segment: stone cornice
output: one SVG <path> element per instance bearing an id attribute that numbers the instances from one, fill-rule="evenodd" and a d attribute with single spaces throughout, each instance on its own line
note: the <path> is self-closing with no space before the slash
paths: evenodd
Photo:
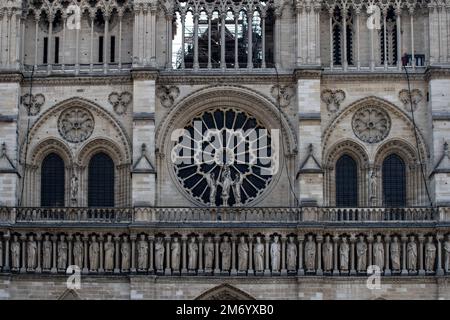
<path id="1" fill-rule="evenodd" d="M 132 84 L 132 80 L 131 76 L 118 75 L 96 76 L 78 76 L 77 77 L 71 76 L 42 76 L 44 77 L 36 76 L 33 79 L 33 86 L 55 86 L 70 85 L 74 86 L 79 85 L 105 85 Z M 22 81 L 23 85 L 30 85 L 30 78 L 28 77 Z"/>
<path id="2" fill-rule="evenodd" d="M 319 67 L 313 67 L 309 68 L 295 69 L 293 75 L 295 80 L 304 79 L 320 79 L 322 75 L 323 70 Z"/>
<path id="3" fill-rule="evenodd" d="M 23 76 L 20 72 L 12 71 L 1 71 L 0 69 L 0 83 L 13 83 L 22 82 L 23 78 Z"/>
<path id="4" fill-rule="evenodd" d="M 231 72 L 186 72 L 171 71 L 167 72 L 161 72 L 158 80 L 158 84 L 163 85 L 172 85 L 176 84 L 191 85 L 206 85 L 229 84 L 238 84 L 242 85 L 249 84 L 273 84 L 278 82 L 283 83 L 293 83 L 295 79 L 291 74 L 280 74 L 277 79 L 277 75 L 274 71 L 265 73 L 259 72 L 252 72 L 252 73 L 243 71 Z"/>
<path id="5" fill-rule="evenodd" d="M 385 81 L 394 80 L 392 81 L 405 80 L 406 82 L 406 76 L 404 72 L 349 72 L 327 71 L 322 72 L 322 80 L 325 81 L 369 81 L 380 80 Z M 419 72 L 412 73 L 408 71 L 410 80 L 415 81 L 425 81 L 425 73 Z"/>
<path id="6" fill-rule="evenodd" d="M 131 71 L 131 75 L 133 80 L 155 80 L 157 79 L 159 75 L 159 71 L 157 69 L 151 68 L 136 68 Z"/>
<path id="7" fill-rule="evenodd" d="M 428 67 L 425 73 L 425 80 L 428 81 L 435 79 L 449 79 L 450 81 L 450 67 Z"/>

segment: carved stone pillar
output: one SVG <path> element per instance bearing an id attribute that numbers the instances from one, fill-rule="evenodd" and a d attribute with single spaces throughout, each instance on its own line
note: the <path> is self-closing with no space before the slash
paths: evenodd
<path id="1" fill-rule="evenodd" d="M 436 275 L 439 276 L 443 276 L 444 274 L 444 270 L 442 267 L 442 258 L 441 241 L 443 240 L 443 236 L 442 234 L 438 234 L 436 235 L 437 247 L 437 264 Z"/>
<path id="2" fill-rule="evenodd" d="M 114 270 L 113 272 L 117 274 L 120 273 L 120 238 L 117 234 L 115 237 L 114 235 L 115 249 L 115 263 Z"/>
<path id="3" fill-rule="evenodd" d="M 406 256 L 407 251 L 406 246 L 407 248 L 407 243 L 408 237 L 405 236 L 407 235 L 402 235 L 401 239 L 402 243 L 402 268 L 401 275 L 408 275 L 408 272 L 406 264 L 407 258 L 407 254 Z"/>
<path id="4" fill-rule="evenodd" d="M 131 257 L 130 272 L 132 273 L 136 273 L 136 240 L 137 236 L 136 234 L 132 234 L 130 235 L 131 247 Z"/>
<path id="5" fill-rule="evenodd" d="M 249 276 L 253 276 L 254 275 L 253 264 L 253 237 L 249 236 L 248 238 L 249 254 L 249 258 L 248 256 L 249 262 L 248 267 L 248 271 L 247 275 Z"/>
<path id="6" fill-rule="evenodd" d="M 26 242 L 27 240 L 26 235 L 22 235 L 20 236 L 21 244 L 21 266 L 19 270 L 20 273 L 26 273 Z"/>
<path id="7" fill-rule="evenodd" d="M 153 274 L 154 272 L 154 236 L 152 235 L 148 237 L 149 241 L 149 266 L 148 270 L 149 274 Z"/>
<path id="8" fill-rule="evenodd" d="M 232 247 L 232 253 L 231 267 L 231 271 L 230 275 L 232 276 L 236 276 L 237 275 L 236 262 L 236 237 L 234 236 L 231 237 Z"/>
<path id="9" fill-rule="evenodd" d="M 87 274 L 89 273 L 88 268 L 88 242 L 88 236 L 85 234 L 82 239 L 83 243 L 83 252 L 84 256 L 83 263 L 83 268 L 82 272 L 83 274 Z"/>
<path id="10" fill-rule="evenodd" d="M 354 234 L 351 234 L 350 239 L 350 276 L 355 275 L 357 274 L 356 269 L 355 252 L 355 248 L 356 238 Z"/>
<path id="11" fill-rule="evenodd" d="M 99 267 L 98 272 L 100 273 L 104 273 L 104 238 L 102 234 L 101 233 L 98 237 L 99 247 L 99 257 L 100 255 L 99 263 Z"/>
<path id="12" fill-rule="evenodd" d="M 304 237 L 303 235 L 299 235 L 298 238 L 298 269 L 297 274 L 301 276 L 304 275 L 305 272 L 303 266 L 303 245 Z"/>
<path id="13" fill-rule="evenodd" d="M 418 262 L 419 271 L 418 269 L 418 275 L 425 275 L 424 264 L 424 243 L 425 237 L 421 234 L 419 234 L 418 239 L 419 243 Z"/>
<path id="14" fill-rule="evenodd" d="M 339 253 L 338 250 L 339 236 L 335 235 L 333 238 L 333 247 L 334 245 L 333 252 L 333 270 L 332 274 L 335 276 L 337 276 L 341 273 L 339 273 L 338 261 L 338 257 Z"/>
<path id="15" fill-rule="evenodd" d="M 387 235 L 383 238 L 385 239 L 385 268 L 384 275 L 388 276 L 391 275 L 390 264 L 389 254 L 390 252 L 390 237 L 391 236 Z"/>
<path id="16" fill-rule="evenodd" d="M 5 259 L 2 271 L 7 272 L 11 271 L 10 270 L 10 258 L 9 260 L 10 252 L 10 233 L 8 232 L 3 236 L 5 240 L 5 251 L 4 249 L 5 255 Z"/>
<path id="17" fill-rule="evenodd" d="M 56 266 L 57 260 L 57 236 L 55 235 L 51 237 L 52 243 L 52 264 L 51 273 L 57 273 L 57 264 Z"/>
<path id="18" fill-rule="evenodd" d="M 286 243 L 287 239 L 286 236 L 282 236 L 281 239 L 281 275 L 287 275 L 286 262 Z"/>
<path id="19" fill-rule="evenodd" d="M 321 266 L 322 258 L 322 251 L 321 247 L 323 239 L 324 238 L 320 235 L 319 234 L 316 238 L 317 244 L 317 252 L 316 256 L 317 262 L 317 268 L 316 273 L 318 276 L 322 276 L 323 275 L 323 271 Z"/>
<path id="20" fill-rule="evenodd" d="M 35 271 L 36 273 L 40 273 L 42 272 L 41 263 L 41 243 L 42 237 L 40 233 L 38 233 L 36 237 L 37 245 L 37 265 Z"/>
<path id="21" fill-rule="evenodd" d="M 270 266 L 270 241 L 271 239 L 269 234 L 266 234 L 264 238 L 265 242 L 265 265 L 264 276 L 269 276 L 271 275 Z"/>
<path id="22" fill-rule="evenodd" d="M 366 265 L 370 266 L 373 265 L 373 243 L 374 239 L 372 235 L 370 235 L 367 237 L 368 247 L 368 264 Z"/>
<path id="23" fill-rule="evenodd" d="M 187 237 L 184 235 L 183 234 L 181 241 L 182 239 L 182 264 L 181 275 L 186 275 L 188 274 L 187 265 Z"/>
<path id="24" fill-rule="evenodd" d="M 204 274 L 203 265 L 203 236 L 201 235 L 199 235 L 198 240 L 198 248 L 199 246 L 198 256 L 199 260 L 198 261 L 198 270 L 197 274 L 199 275 L 203 275 Z"/>
<path id="25" fill-rule="evenodd" d="M 214 238 L 215 242 L 215 256 L 214 254 L 215 262 L 214 275 L 220 275 L 219 257 L 220 253 L 219 248 L 219 244 L 221 239 L 220 236 L 217 236 Z"/>
<path id="26" fill-rule="evenodd" d="M 166 267 L 164 273 L 164 275 L 171 275 L 171 264 L 170 262 L 171 250 L 170 246 L 171 238 L 172 237 L 168 236 L 166 238 L 165 236 L 166 249 L 165 254 L 166 252 Z"/>
<path id="27" fill-rule="evenodd" d="M 68 266 L 72 265 L 73 261 L 73 245 L 72 240 L 73 242 L 73 237 L 72 235 L 68 235 L 67 239 L 68 245 Z"/>

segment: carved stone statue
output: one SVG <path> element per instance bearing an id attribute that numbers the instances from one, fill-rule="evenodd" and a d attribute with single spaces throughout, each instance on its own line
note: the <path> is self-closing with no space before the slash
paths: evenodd
<path id="1" fill-rule="evenodd" d="M 357 271 L 362 272 L 366 271 L 367 269 L 367 252 L 368 248 L 367 245 L 364 240 L 364 236 L 360 235 L 359 240 L 356 245 L 357 261 Z"/>
<path id="2" fill-rule="evenodd" d="M 297 246 L 294 241 L 294 237 L 292 236 L 290 236 L 288 240 L 289 240 L 287 244 L 287 269 L 288 271 L 292 271 L 296 270 L 297 254 Z"/>
<path id="3" fill-rule="evenodd" d="M 401 269 L 400 260 L 400 244 L 398 241 L 398 237 L 396 236 L 395 235 L 392 239 L 392 241 L 390 247 L 390 252 L 391 260 L 392 270 L 397 271 L 398 271 Z"/>
<path id="4" fill-rule="evenodd" d="M 123 241 L 121 245 L 121 254 L 122 258 L 121 263 L 121 269 L 124 270 L 129 270 L 130 268 L 130 254 L 131 252 L 130 243 L 127 236 L 123 236 Z"/>
<path id="5" fill-rule="evenodd" d="M 205 269 L 207 270 L 211 270 L 213 268 L 214 252 L 214 244 L 212 240 L 212 237 L 208 237 L 204 246 L 205 265 Z"/>
<path id="6" fill-rule="evenodd" d="M 308 235 L 307 241 L 305 245 L 305 264 L 307 271 L 311 272 L 315 271 L 316 259 L 316 245 L 313 239 L 313 235 Z"/>
<path id="7" fill-rule="evenodd" d="M 245 236 L 240 236 L 240 241 L 238 245 L 238 270 L 241 271 L 246 271 L 248 267 L 248 261 L 249 247 L 245 240 Z"/>
<path id="8" fill-rule="evenodd" d="M 228 206 L 228 200 L 230 195 L 229 193 L 232 182 L 230 167 L 227 165 L 225 165 L 223 170 L 221 179 L 222 191 L 222 205 L 224 206 Z"/>
<path id="9" fill-rule="evenodd" d="M 20 242 L 19 244 L 17 235 L 14 235 L 13 237 L 13 241 L 12 241 L 10 246 L 11 254 L 11 265 L 13 269 L 19 269 L 20 267 Z"/>
<path id="10" fill-rule="evenodd" d="M 326 271 L 331 271 L 333 268 L 333 245 L 330 241 L 330 237 L 328 234 L 325 238 L 325 243 L 324 241 L 322 250 L 323 262 L 323 270 Z"/>
<path id="11" fill-rule="evenodd" d="M 149 247 L 145 234 L 141 234 L 137 245 L 138 257 L 138 270 L 146 270 L 148 266 L 148 251 Z"/>
<path id="12" fill-rule="evenodd" d="M 198 249 L 199 251 L 198 245 L 196 241 L 196 239 L 194 236 L 190 238 L 190 241 L 188 247 L 189 256 L 188 265 L 188 269 L 191 270 L 195 270 L 197 269 L 198 253 Z"/>
<path id="13" fill-rule="evenodd" d="M 374 264 L 380 267 L 381 270 L 383 270 L 384 266 L 384 247 L 382 242 L 381 241 L 381 235 L 377 235 L 376 241 L 373 245 L 373 252 Z"/>
<path id="14" fill-rule="evenodd" d="M 215 206 L 216 204 L 217 185 L 217 180 L 216 182 L 215 176 L 213 172 L 212 172 L 208 175 L 206 175 L 206 179 L 208 186 L 210 189 L 209 199 L 210 201 L 210 206 Z"/>
<path id="15" fill-rule="evenodd" d="M 155 266 L 157 270 L 163 270 L 164 266 L 163 267 L 164 261 L 164 255 L 165 251 L 164 244 L 161 237 L 158 237 L 155 244 Z"/>
<path id="16" fill-rule="evenodd" d="M 29 270 L 33 270 L 36 266 L 36 260 L 37 246 L 36 241 L 34 241 L 33 235 L 30 235 L 28 240 L 27 247 L 27 267 Z"/>
<path id="17" fill-rule="evenodd" d="M 414 236 L 410 236 L 410 241 L 408 242 L 407 249 L 407 254 L 408 270 L 413 272 L 417 270 L 417 245 L 415 241 L 414 240 Z"/>
<path id="18" fill-rule="evenodd" d="M 171 246 L 171 264 L 172 270 L 177 271 L 180 269 L 180 254 L 181 250 L 180 243 L 178 240 L 178 237 L 174 237 Z"/>
<path id="19" fill-rule="evenodd" d="M 74 173 L 71 178 L 70 186 L 71 188 L 70 193 L 71 191 L 71 198 L 72 202 L 76 203 L 78 195 L 78 179 L 76 175 Z"/>
<path id="20" fill-rule="evenodd" d="M 227 271 L 230 269 L 231 259 L 231 244 L 230 244 L 228 236 L 224 236 L 223 239 L 222 243 L 220 245 L 220 251 L 222 255 L 222 271 Z"/>
<path id="21" fill-rule="evenodd" d="M 68 251 L 67 253 L 68 247 L 67 243 L 65 240 L 65 236 L 61 234 L 60 239 L 58 246 L 58 255 L 57 268 L 61 270 L 65 270 L 67 266 L 67 259 Z"/>
<path id="22" fill-rule="evenodd" d="M 443 245 L 444 251 L 444 266 L 445 272 L 450 272 L 450 234 L 448 235 L 447 236 L 447 241 L 444 242 L 444 247 Z"/>
<path id="23" fill-rule="evenodd" d="M 436 246 L 433 241 L 433 237 L 429 235 L 428 240 L 428 241 L 425 245 L 425 270 L 428 272 L 433 272 L 435 268 L 436 254 Z"/>
<path id="24" fill-rule="evenodd" d="M 370 172 L 370 183 L 369 181 L 370 189 L 370 200 L 373 206 L 376 205 L 377 189 L 377 178 L 376 171 L 375 169 L 371 169 Z"/>
<path id="25" fill-rule="evenodd" d="M 52 254 L 52 244 L 50 240 L 49 241 L 49 236 L 47 233 L 44 237 L 43 246 L 42 244 L 43 255 L 42 266 L 43 270 L 50 270 L 51 266 Z"/>
<path id="26" fill-rule="evenodd" d="M 75 241 L 73 246 L 73 250 L 74 262 L 80 269 L 83 267 L 83 244 L 81 240 L 80 239 L 80 235 L 76 235 L 75 237 Z M 48 254 L 50 258 L 51 252 L 51 248 L 49 253 Z"/>
<path id="27" fill-rule="evenodd" d="M 280 260 L 281 246 L 279 242 L 279 238 L 278 236 L 274 236 L 274 239 L 272 243 L 270 248 L 271 260 L 272 271 L 279 271 L 280 269 Z"/>
<path id="28" fill-rule="evenodd" d="M 114 244 L 112 241 L 112 235 L 108 234 L 106 240 L 104 244 L 104 267 L 105 271 L 112 271 L 114 268 L 114 259 L 115 249 Z"/>
<path id="29" fill-rule="evenodd" d="M 97 271 L 98 267 L 99 255 L 99 244 L 96 239 L 96 237 L 94 234 L 91 239 L 91 242 L 89 248 L 89 257 L 90 267 L 90 271 Z"/>
<path id="30" fill-rule="evenodd" d="M 340 259 L 340 270 L 346 272 L 344 271 L 348 271 L 349 265 L 349 254 L 350 248 L 346 237 L 343 237 L 342 240 L 339 251 Z"/>
<path id="31" fill-rule="evenodd" d="M 257 236 L 259 237 L 256 237 L 256 242 L 254 248 L 254 259 L 255 271 L 264 271 L 264 246 L 261 242 L 261 237 Z"/>
<path id="32" fill-rule="evenodd" d="M 237 173 L 232 185 L 233 192 L 235 199 L 235 204 L 236 206 L 240 206 L 241 204 L 241 188 L 243 181 L 244 176 L 239 173 Z"/>

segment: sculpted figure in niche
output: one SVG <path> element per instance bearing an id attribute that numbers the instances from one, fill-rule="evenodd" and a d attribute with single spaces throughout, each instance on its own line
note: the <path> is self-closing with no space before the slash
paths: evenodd
<path id="1" fill-rule="evenodd" d="M 280 260 L 281 246 L 279 242 L 279 238 L 278 236 L 274 236 L 274 239 L 272 243 L 270 248 L 271 260 L 272 271 L 279 271 L 280 269 Z"/>
<path id="2" fill-rule="evenodd" d="M 246 271 L 248 267 L 248 261 L 249 247 L 245 240 L 245 236 L 240 236 L 240 241 L 238 245 L 238 270 L 241 271 Z"/>
<path id="3" fill-rule="evenodd" d="M 297 246 L 294 241 L 294 237 L 293 236 L 289 236 L 287 246 L 287 270 L 292 271 L 296 270 L 297 254 Z"/>
<path id="4" fill-rule="evenodd" d="M 384 247 L 382 242 L 381 241 L 381 235 L 377 235 L 376 241 L 373 245 L 373 250 L 374 264 L 380 267 L 380 270 L 383 270 L 384 266 Z"/>
<path id="5" fill-rule="evenodd" d="M 17 235 L 15 235 L 13 236 L 13 240 L 11 243 L 11 249 L 10 247 L 11 253 L 11 264 L 13 269 L 15 269 L 15 270 L 20 268 L 20 244 L 18 241 L 18 239 Z"/>
<path id="6" fill-rule="evenodd" d="M 445 272 L 450 272 L 450 234 L 448 235 L 447 236 L 447 242 L 446 240 L 443 247 L 444 249 L 444 264 Z"/>
<path id="7" fill-rule="evenodd" d="M 221 181 L 222 187 L 222 206 L 228 206 L 228 201 L 230 194 L 230 188 L 232 184 L 232 181 L 230 167 L 227 165 L 224 166 L 224 170 L 222 173 L 222 177 Z"/>
<path id="8" fill-rule="evenodd" d="M 90 267 L 90 271 L 97 271 L 98 267 L 99 255 L 99 244 L 96 239 L 96 237 L 94 234 L 91 239 L 92 239 L 89 248 L 89 257 Z"/>
<path id="9" fill-rule="evenodd" d="M 121 247 L 122 262 L 121 269 L 125 271 L 130 269 L 130 254 L 131 252 L 130 243 L 127 236 L 125 236 L 124 235 L 123 240 Z"/>
<path id="10" fill-rule="evenodd" d="M 392 239 L 391 245 L 390 248 L 391 262 L 392 266 L 392 270 L 397 271 L 399 271 L 401 267 L 400 264 L 400 244 L 398 241 L 398 237 L 396 236 L 395 235 Z"/>
<path id="11" fill-rule="evenodd" d="M 261 242 L 261 237 L 259 236 L 257 237 L 256 238 L 256 242 L 254 248 L 254 257 L 255 271 L 263 271 L 264 269 L 264 246 Z"/>
<path id="12" fill-rule="evenodd" d="M 72 175 L 71 181 L 70 186 L 71 184 L 71 199 L 74 204 L 76 204 L 77 200 L 78 192 L 78 179 L 76 175 Z"/>
<path id="13" fill-rule="evenodd" d="M 209 189 L 210 187 L 210 192 L 209 196 L 210 202 L 210 206 L 215 206 L 216 204 L 217 185 L 217 180 L 216 182 L 215 176 L 213 172 L 209 173 L 211 174 L 205 176 Z"/>
<path id="14" fill-rule="evenodd" d="M 37 245 L 35 241 L 34 240 L 33 235 L 30 235 L 29 238 L 27 245 L 27 267 L 29 270 L 33 270 L 36 266 L 36 261 Z"/>
<path id="15" fill-rule="evenodd" d="M 68 246 L 65 240 L 65 235 L 61 235 L 60 238 L 60 240 L 58 246 L 58 257 L 57 268 L 61 270 L 65 270 L 67 265 L 67 254 Z"/>
<path id="16" fill-rule="evenodd" d="M 233 181 L 232 187 L 234 196 L 235 198 L 235 204 L 236 206 L 240 206 L 241 204 L 241 192 L 240 192 L 244 177 L 238 172 L 236 175 L 235 179 Z"/>
<path id="17" fill-rule="evenodd" d="M 228 236 L 224 236 L 223 238 L 223 242 L 220 245 L 220 251 L 222 255 L 222 269 L 223 271 L 227 271 L 230 269 L 231 259 L 231 245 L 229 241 L 229 237 Z"/>
<path id="18" fill-rule="evenodd" d="M 428 241 L 425 245 L 425 270 L 428 272 L 433 272 L 435 267 L 436 253 L 436 247 L 433 241 L 433 236 L 428 236 Z"/>
<path id="19" fill-rule="evenodd" d="M 115 249 L 114 244 L 112 241 L 112 235 L 108 234 L 107 237 L 106 241 L 104 244 L 104 258 L 105 262 L 104 263 L 104 267 L 105 271 L 112 271 L 114 268 L 114 257 Z"/>
<path id="20" fill-rule="evenodd" d="M 83 267 L 83 244 L 80 238 L 80 235 L 76 235 L 75 237 L 75 241 L 73 247 L 74 264 L 81 268 Z M 49 255 L 50 257 L 50 252 Z"/>
<path id="21" fill-rule="evenodd" d="M 308 235 L 308 237 L 307 241 L 305 245 L 305 264 L 307 271 L 311 271 L 309 272 L 315 271 L 316 255 L 316 245 L 313 239 L 313 235 Z"/>
<path id="22" fill-rule="evenodd" d="M 164 255 L 165 251 L 164 244 L 161 237 L 158 237 L 155 244 L 155 266 L 157 270 L 163 270 Z"/>
<path id="23" fill-rule="evenodd" d="M 211 270 L 213 266 L 214 252 L 214 244 L 212 240 L 212 237 L 208 237 L 206 242 L 204 246 L 205 266 L 206 271 L 207 270 Z"/>
<path id="24" fill-rule="evenodd" d="M 357 256 L 357 269 L 359 272 L 363 272 L 367 270 L 367 251 L 368 249 L 367 245 L 364 240 L 364 236 L 360 235 L 356 246 Z"/>
<path id="25" fill-rule="evenodd" d="M 349 252 L 350 250 L 348 242 L 346 237 L 343 237 L 342 239 L 342 243 L 341 243 L 339 252 L 340 256 L 340 270 L 346 272 L 344 271 L 348 271 L 349 259 Z"/>
<path id="26" fill-rule="evenodd" d="M 189 256 L 188 265 L 188 269 L 191 270 L 195 270 L 197 269 L 198 253 L 199 248 L 198 247 L 195 236 L 190 237 L 190 241 L 188 247 Z"/>
<path id="27" fill-rule="evenodd" d="M 147 269 L 148 255 L 148 250 L 149 248 L 147 240 L 146 242 L 146 238 L 145 234 L 140 234 L 140 239 L 137 246 L 138 248 L 138 270 L 143 270 Z"/>
<path id="28" fill-rule="evenodd" d="M 43 270 L 50 270 L 51 266 L 52 252 L 52 244 L 50 240 L 49 241 L 49 236 L 47 233 L 44 237 L 44 239 L 42 247 L 43 253 L 43 257 L 42 266 Z"/>
<path id="29" fill-rule="evenodd" d="M 333 245 L 330 241 L 330 237 L 328 234 L 325 238 L 325 241 L 323 245 L 323 249 L 322 253 L 323 259 L 323 270 L 326 271 L 331 271 L 333 267 Z"/>
<path id="30" fill-rule="evenodd" d="M 181 252 L 180 242 L 178 241 L 178 237 L 174 237 L 173 240 L 171 247 L 171 255 L 172 269 L 175 271 L 180 269 L 180 250 Z"/>
<path id="31" fill-rule="evenodd" d="M 414 240 L 414 236 L 410 236 L 410 241 L 408 242 L 407 249 L 407 254 L 408 270 L 413 272 L 417 270 L 417 245 L 415 241 Z"/>

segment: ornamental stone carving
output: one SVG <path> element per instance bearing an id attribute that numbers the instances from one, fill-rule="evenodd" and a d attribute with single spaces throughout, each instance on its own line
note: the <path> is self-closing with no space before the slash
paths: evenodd
<path id="1" fill-rule="evenodd" d="M 245 236 L 240 236 L 240 241 L 238 245 L 238 270 L 241 271 L 246 271 L 248 267 L 248 261 L 249 247 L 245 240 Z"/>
<path id="2" fill-rule="evenodd" d="M 358 109 L 355 113 L 352 120 L 352 126 L 354 133 L 361 141 L 369 143 L 376 143 L 381 141 L 385 139 L 388 135 L 390 131 L 391 125 L 391 120 L 387 112 L 383 110 L 379 107 L 373 106 L 369 106 Z"/>
<path id="3" fill-rule="evenodd" d="M 446 273 L 450 272 L 450 234 L 448 235 L 447 236 L 447 242 L 446 240 L 443 247 L 444 249 L 444 268 Z"/>
<path id="4" fill-rule="evenodd" d="M 112 271 L 114 268 L 114 257 L 115 249 L 114 244 L 112 241 L 112 235 L 107 235 L 107 238 L 105 243 L 104 244 L 104 267 L 105 271 Z"/>
<path id="5" fill-rule="evenodd" d="M 30 235 L 29 238 L 27 245 L 27 269 L 30 270 L 34 270 L 34 269 L 36 266 L 36 260 L 37 246 L 36 241 L 34 241 L 33 235 Z"/>
<path id="6" fill-rule="evenodd" d="M 112 105 L 114 110 L 116 114 L 121 115 L 125 114 L 132 100 L 132 94 L 126 91 L 121 93 L 116 92 L 112 92 L 108 97 L 108 102 Z"/>
<path id="7" fill-rule="evenodd" d="M 332 270 L 333 266 L 333 245 L 330 241 L 330 237 L 328 234 L 325 238 L 325 243 L 324 241 L 322 250 L 323 262 L 323 269 L 325 272 L 329 272 Z"/>
<path id="8" fill-rule="evenodd" d="M 174 86 L 159 86 L 157 89 L 156 94 L 159 99 L 163 107 L 169 108 L 172 107 L 176 99 L 179 95 L 180 91 L 178 87 Z"/>
<path id="9" fill-rule="evenodd" d="M 165 251 L 164 244 L 161 237 L 158 237 L 155 244 L 155 264 L 156 270 L 160 271 L 163 270 L 164 256 Z"/>
<path id="10" fill-rule="evenodd" d="M 62 112 L 58 120 L 58 129 L 60 134 L 66 141 L 74 143 L 78 143 L 84 141 L 91 136 L 94 128 L 94 118 L 90 112 L 83 108 L 74 107 Z"/>
<path id="11" fill-rule="evenodd" d="M 326 89 L 322 91 L 321 96 L 322 101 L 326 104 L 328 112 L 333 112 L 333 113 L 338 111 L 340 107 L 340 105 L 344 100 L 346 96 L 345 92 L 342 90 L 336 90 Z"/>
<path id="12" fill-rule="evenodd" d="M 271 260 L 272 271 L 277 272 L 280 270 L 280 260 L 281 246 L 279 242 L 279 238 L 278 236 L 274 236 L 274 239 L 272 243 L 270 248 Z"/>
<path id="13" fill-rule="evenodd" d="M 339 251 L 340 263 L 340 268 L 341 272 L 346 272 L 348 271 L 349 263 L 349 256 L 350 248 L 346 237 L 343 237 L 342 240 Z"/>
<path id="14" fill-rule="evenodd" d="M 365 272 L 367 269 L 367 251 L 368 249 L 367 245 L 364 240 L 364 236 L 359 236 L 359 241 L 358 241 L 356 246 L 357 254 L 357 271 L 360 272 Z"/>
<path id="15" fill-rule="evenodd" d="M 436 255 L 436 246 L 433 241 L 433 237 L 429 235 L 428 240 L 428 241 L 425 245 L 425 268 L 426 272 L 433 272 L 435 267 Z"/>
<path id="16" fill-rule="evenodd" d="M 206 272 L 210 272 L 211 271 L 213 266 L 214 252 L 214 244 L 212 240 L 212 237 L 208 237 L 204 246 L 205 266 L 205 270 Z"/>
<path id="17" fill-rule="evenodd" d="M 282 107 L 286 107 L 289 105 L 292 98 L 295 94 L 295 90 L 293 86 L 289 85 L 273 85 L 271 89 L 271 94 L 274 99 L 278 102 L 279 100 L 279 105 Z"/>
<path id="18" fill-rule="evenodd" d="M 315 271 L 316 253 L 316 245 L 313 239 L 313 235 L 308 235 L 308 237 L 307 241 L 305 245 L 305 264 L 307 271 L 307 272 L 311 272 Z"/>
<path id="19" fill-rule="evenodd" d="M 89 267 L 91 272 L 96 272 L 98 268 L 99 254 L 99 244 L 96 239 L 96 237 L 94 234 L 92 237 L 92 240 L 89 247 L 89 261 L 90 265 Z"/>
<path id="20" fill-rule="evenodd" d="M 65 270 L 67 265 L 67 254 L 68 246 L 66 241 L 65 240 L 65 236 L 61 234 L 60 239 L 58 246 L 58 255 L 57 268 L 60 270 Z"/>
<path id="21" fill-rule="evenodd" d="M 147 269 L 148 255 L 148 247 L 149 249 L 148 243 L 146 240 L 146 236 L 143 234 L 141 234 L 137 245 L 138 251 L 138 271 L 142 271 Z"/>
<path id="22" fill-rule="evenodd" d="M 419 103 L 421 102 L 423 98 L 423 94 L 422 93 L 419 89 L 415 89 L 411 90 L 411 101 L 410 100 L 409 91 L 405 89 L 404 89 L 399 92 L 399 97 L 400 101 L 404 104 L 404 107 L 406 111 L 411 112 L 411 103 L 412 101 L 412 107 L 415 112 L 417 108 Z"/>
<path id="23" fill-rule="evenodd" d="M 220 245 L 220 250 L 222 257 L 222 271 L 227 271 L 230 269 L 231 261 L 231 245 L 229 241 L 229 237 L 228 236 L 224 236 L 223 239 L 223 241 Z"/>
<path id="24" fill-rule="evenodd" d="M 289 238 L 289 242 L 287 244 L 287 270 L 290 271 L 294 271 L 296 270 L 297 252 L 297 246 L 294 241 L 294 237 L 290 236 Z"/>
<path id="25" fill-rule="evenodd" d="M 81 268 L 83 267 L 83 244 L 80 238 L 81 238 L 80 235 L 76 235 L 75 237 L 75 241 L 73 247 L 74 264 Z"/>
<path id="26" fill-rule="evenodd" d="M 195 270 L 197 269 L 198 251 L 199 250 L 197 242 L 195 237 L 191 237 L 188 246 L 189 257 L 188 264 L 188 269 L 191 270 Z"/>
<path id="27" fill-rule="evenodd" d="M 50 236 L 47 234 L 44 236 L 44 240 L 42 245 L 43 249 L 43 255 L 42 266 L 43 270 L 50 270 L 51 268 L 51 263 L 52 257 L 51 259 L 52 251 L 52 244 L 50 240 L 49 239 Z M 75 245 L 74 247 L 74 255 L 75 253 Z"/>
<path id="28" fill-rule="evenodd" d="M 26 108 L 28 116 L 33 116 L 38 115 L 40 111 L 45 102 L 45 97 L 43 94 L 39 94 L 33 95 L 28 93 L 22 96 L 22 103 L 25 108 Z"/>
<path id="29" fill-rule="evenodd" d="M 14 235 L 13 240 L 11 244 L 11 265 L 13 270 L 18 270 L 20 267 L 20 242 L 19 244 L 17 235 Z"/>
<path id="30" fill-rule="evenodd" d="M 400 244 L 397 236 L 394 236 L 391 243 L 390 248 L 391 264 L 393 272 L 394 271 L 398 271 L 401 269 L 400 262 Z"/>
<path id="31" fill-rule="evenodd" d="M 180 268 L 180 258 L 181 248 L 179 240 L 178 242 L 178 237 L 174 237 L 171 246 L 171 266 L 173 271 L 178 271 Z"/>
<path id="32" fill-rule="evenodd" d="M 374 265 L 376 265 L 382 270 L 384 267 L 384 246 L 381 240 L 382 240 L 380 235 L 378 235 L 376 239 L 376 241 L 373 245 L 373 259 Z"/>
<path id="33" fill-rule="evenodd" d="M 414 236 L 410 236 L 410 241 L 408 242 L 407 249 L 407 267 L 409 272 L 415 272 L 417 269 L 417 245 L 414 239 Z"/>
<path id="34" fill-rule="evenodd" d="M 125 236 L 124 238 L 123 236 L 123 241 L 121 245 L 121 253 L 122 257 L 121 266 L 122 271 L 128 271 L 130 268 L 130 251 L 131 253 L 130 243 L 127 236 Z"/>
<path id="35" fill-rule="evenodd" d="M 260 272 L 264 271 L 264 246 L 261 242 L 261 237 L 257 236 L 259 237 L 256 237 L 256 242 L 254 248 L 254 260 L 255 270 L 256 272 Z"/>

